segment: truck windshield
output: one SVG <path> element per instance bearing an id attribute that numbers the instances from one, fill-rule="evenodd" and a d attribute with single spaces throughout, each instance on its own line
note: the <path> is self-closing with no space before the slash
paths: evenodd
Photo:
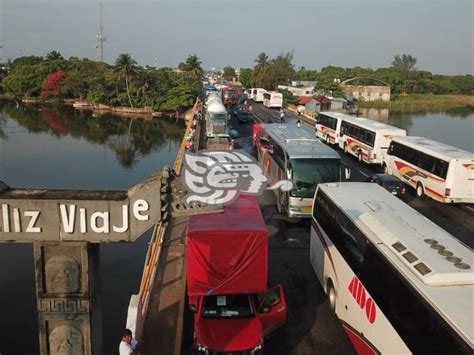
<path id="1" fill-rule="evenodd" d="M 315 189 L 319 183 L 336 182 L 341 181 L 341 163 L 339 159 L 294 159 L 289 162 L 290 169 L 292 172 L 292 179 L 294 187 L 290 193 L 291 197 L 310 198 L 314 197 Z"/>
<path id="2" fill-rule="evenodd" d="M 236 295 L 219 295 L 205 296 L 203 302 L 202 313 L 202 317 L 207 318 L 242 318 L 253 317 L 255 313 L 249 295 L 243 294 Z"/>
<path id="3" fill-rule="evenodd" d="M 225 121 L 225 115 L 224 113 L 220 114 L 215 113 L 211 113 L 210 116 L 211 120 L 216 121 Z"/>

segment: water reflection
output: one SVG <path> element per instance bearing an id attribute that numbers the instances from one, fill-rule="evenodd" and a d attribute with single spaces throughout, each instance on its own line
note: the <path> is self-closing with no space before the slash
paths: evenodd
<path id="1" fill-rule="evenodd" d="M 361 116 L 368 117 L 406 130 L 408 135 L 417 136 L 422 136 L 472 152 L 474 152 L 474 106 L 462 106 L 464 107 L 453 108 L 446 111 L 421 111 L 413 112 L 390 109 L 360 109 Z"/>
<path id="2" fill-rule="evenodd" d="M 129 169 L 135 165 L 140 158 L 148 155 L 164 145 L 169 139 L 180 141 L 184 127 L 182 123 L 164 119 L 123 118 L 108 114 L 95 118 L 90 112 L 84 111 L 79 112 L 67 107 L 62 106 L 53 108 L 45 106 L 38 107 L 18 106 L 14 102 L 0 101 L 0 109 L 3 113 L 0 117 L 0 139 L 6 140 L 12 134 L 22 133 L 21 127 L 30 133 L 47 133 L 58 138 L 66 136 L 84 139 L 90 143 L 107 146 L 114 151 L 117 159 L 123 168 Z M 19 126 L 7 126 L 7 118 L 14 120 Z"/>

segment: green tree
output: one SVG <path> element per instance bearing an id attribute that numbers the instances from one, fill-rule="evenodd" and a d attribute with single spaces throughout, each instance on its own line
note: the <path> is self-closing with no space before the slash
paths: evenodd
<path id="1" fill-rule="evenodd" d="M 29 66 L 40 63 L 44 61 L 44 58 L 40 56 L 36 56 L 32 55 L 31 56 L 27 56 L 19 57 L 15 59 L 10 63 L 9 62 L 9 67 L 10 71 L 11 71 L 20 66 Z"/>
<path id="2" fill-rule="evenodd" d="M 64 59 L 60 52 L 54 50 L 50 52 L 46 55 L 46 60 L 50 60 L 48 61 L 55 60 L 62 60 Z"/>
<path id="3" fill-rule="evenodd" d="M 254 74 L 257 75 L 262 71 L 264 71 L 269 65 L 269 58 L 267 54 L 263 52 L 262 52 L 256 57 L 258 58 L 254 61 L 257 63 L 254 68 Z"/>
<path id="4" fill-rule="evenodd" d="M 137 62 L 132 58 L 130 54 L 124 53 L 125 54 L 120 54 L 115 63 L 116 71 L 118 74 L 118 79 L 125 79 L 127 93 L 130 105 L 132 108 L 134 107 L 130 96 L 130 92 L 129 83 L 137 74 Z"/>
<path id="5" fill-rule="evenodd" d="M 200 77 L 202 76 L 204 71 L 203 70 L 201 66 L 201 64 L 202 64 L 197 55 L 189 55 L 185 62 L 186 63 L 180 63 L 178 67 L 179 69 L 192 75 L 196 77 Z"/>
<path id="6" fill-rule="evenodd" d="M 236 77 L 236 73 L 234 68 L 230 66 L 225 66 L 223 69 L 223 75 L 226 80 L 231 81 L 232 81 L 232 79 Z"/>
<path id="7" fill-rule="evenodd" d="M 253 70 L 249 68 L 244 68 L 246 69 L 241 69 L 240 73 L 239 78 L 240 83 L 246 88 L 250 88 L 252 85 Z"/>
<path id="8" fill-rule="evenodd" d="M 401 75 L 403 78 L 407 78 L 410 72 L 416 69 L 417 58 L 416 58 L 409 54 L 404 54 L 400 55 L 396 55 L 393 60 L 392 63 L 392 67 L 393 67 L 398 70 Z"/>

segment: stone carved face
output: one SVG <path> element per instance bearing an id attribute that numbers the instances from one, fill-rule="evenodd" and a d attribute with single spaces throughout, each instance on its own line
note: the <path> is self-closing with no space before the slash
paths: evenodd
<path id="1" fill-rule="evenodd" d="M 79 282 L 80 272 L 78 263 L 73 258 L 66 256 L 55 256 L 48 260 L 45 270 L 46 282 L 46 292 L 51 293 L 75 293 L 79 291 Z"/>
<path id="2" fill-rule="evenodd" d="M 81 331 L 76 328 L 72 326 L 66 325 L 62 325 L 54 328 L 51 332 L 49 336 L 50 355 L 84 355 L 84 350 L 83 337 Z"/>

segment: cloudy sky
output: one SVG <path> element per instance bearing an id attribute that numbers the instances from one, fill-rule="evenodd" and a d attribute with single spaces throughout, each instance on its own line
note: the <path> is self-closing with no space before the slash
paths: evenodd
<path id="1" fill-rule="evenodd" d="M 473 40 L 474 2 L 470 0 L 331 0 L 147 0 L 103 0 L 104 6 L 103 22 L 108 39 L 105 46 L 105 61 L 112 63 L 120 53 L 129 52 L 141 65 L 175 66 L 190 54 L 198 54 L 205 68 L 221 68 L 228 64 L 238 67 L 253 66 L 255 57 L 261 50 L 272 56 L 284 51 L 295 50 L 295 65 L 318 69 L 326 65 L 376 67 L 389 66 L 396 53 L 409 53 L 418 58 L 418 67 L 438 74 L 474 74 L 474 45 Z M 58 50 L 66 57 L 73 56 L 99 58 L 95 37 L 97 32 L 98 0 L 0 0 L 0 56 L 4 59 L 32 54 L 43 55 L 52 50 Z"/>

